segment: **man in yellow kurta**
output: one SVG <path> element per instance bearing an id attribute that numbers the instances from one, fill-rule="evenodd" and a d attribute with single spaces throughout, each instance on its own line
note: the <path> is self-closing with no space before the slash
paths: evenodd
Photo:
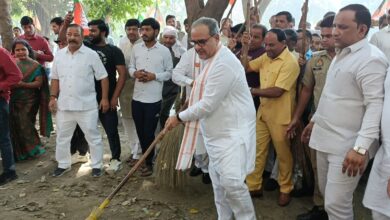
<path id="1" fill-rule="evenodd" d="M 279 159 L 279 175 L 278 180 L 280 187 L 280 194 L 278 204 L 281 206 L 285 206 L 291 201 L 289 193 L 293 190 L 292 173 L 293 160 L 290 148 L 290 142 L 286 135 L 286 129 L 292 118 L 295 106 L 296 87 L 296 83 L 299 73 L 299 66 L 296 59 L 286 46 L 286 37 L 283 31 L 279 29 L 271 29 L 267 34 L 265 39 L 266 53 L 260 57 L 250 62 L 246 71 L 254 71 L 260 73 L 260 88 L 251 88 L 252 95 L 260 96 L 260 105 L 257 118 L 256 133 L 257 143 L 255 171 L 247 177 L 246 182 L 253 197 L 258 197 L 262 196 L 262 176 L 268 152 L 269 144 L 272 141 Z"/>

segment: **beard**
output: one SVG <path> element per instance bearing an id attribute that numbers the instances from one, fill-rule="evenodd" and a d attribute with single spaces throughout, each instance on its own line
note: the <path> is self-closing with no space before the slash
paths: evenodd
<path id="1" fill-rule="evenodd" d="M 90 42 L 93 44 L 97 44 L 101 42 L 102 40 L 103 39 L 99 36 L 95 37 L 90 37 Z"/>
<path id="2" fill-rule="evenodd" d="M 150 42 L 154 40 L 154 37 L 146 36 L 148 35 L 143 35 L 142 37 L 143 41 L 148 42 Z"/>

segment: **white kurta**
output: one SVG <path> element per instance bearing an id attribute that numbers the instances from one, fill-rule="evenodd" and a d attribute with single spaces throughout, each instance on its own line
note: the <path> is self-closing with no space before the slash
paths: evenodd
<path id="1" fill-rule="evenodd" d="M 379 149 L 375 157 L 374 163 L 371 171 L 365 194 L 363 202 L 364 206 L 374 211 L 382 213 L 390 218 L 390 198 L 387 192 L 387 184 L 390 177 L 390 78 L 388 74 L 385 82 L 385 97 L 381 123 L 382 139 L 382 145 Z M 390 67 L 387 73 L 390 74 Z"/>
<path id="2" fill-rule="evenodd" d="M 210 163 L 218 173 L 229 178 L 240 179 L 244 180 L 247 174 L 253 171 L 255 158 L 256 144 L 255 137 L 256 123 L 256 113 L 253 107 L 253 100 L 249 90 L 245 75 L 245 72 L 239 60 L 226 47 L 222 46 L 213 66 L 210 70 L 205 85 L 204 93 L 202 99 L 179 114 L 180 118 L 184 121 L 200 120 L 201 130 L 210 159 Z M 245 147 L 245 150 L 240 149 L 241 145 Z"/>

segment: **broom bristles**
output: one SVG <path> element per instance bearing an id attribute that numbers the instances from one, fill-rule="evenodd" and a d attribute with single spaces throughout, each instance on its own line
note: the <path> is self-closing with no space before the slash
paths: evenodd
<path id="1" fill-rule="evenodd" d="M 167 133 L 162 140 L 160 145 L 160 149 L 156 159 L 156 183 L 161 186 L 175 189 L 176 188 L 180 188 L 184 186 L 186 181 L 186 176 L 183 171 L 179 171 L 175 169 L 182 139 L 184 131 L 184 126 L 185 125 L 181 124 L 176 127 Z"/>

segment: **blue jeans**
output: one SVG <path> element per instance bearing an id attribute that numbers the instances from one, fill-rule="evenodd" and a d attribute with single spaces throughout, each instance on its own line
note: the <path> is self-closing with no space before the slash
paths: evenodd
<path id="1" fill-rule="evenodd" d="M 4 173 L 15 171 L 15 165 L 13 151 L 10 138 L 9 119 L 9 106 L 5 99 L 1 98 L 0 99 L 0 148 Z"/>

